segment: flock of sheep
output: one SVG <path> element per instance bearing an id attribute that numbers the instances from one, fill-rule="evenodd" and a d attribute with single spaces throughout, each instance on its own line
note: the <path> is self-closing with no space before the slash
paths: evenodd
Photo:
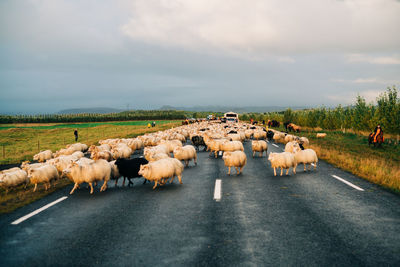
<path id="1" fill-rule="evenodd" d="M 7 192 L 11 188 L 24 184 L 35 184 L 33 191 L 37 191 L 37 184 L 43 184 L 46 190 L 51 187 L 52 182 L 65 177 L 71 180 L 74 184 L 71 194 L 83 183 L 87 183 L 90 188 L 90 193 L 93 193 L 93 186 L 102 181 L 101 191 L 106 190 L 110 179 L 115 180 L 115 186 L 121 177 L 128 180 L 130 186 L 132 178 L 142 177 L 147 181 L 154 182 L 153 190 L 159 185 L 165 185 L 169 180 L 171 184 L 176 176 L 181 184 L 184 163 L 186 168 L 191 160 L 197 165 L 197 152 L 201 146 L 216 158 L 222 151 L 224 163 L 228 170 L 229 176 L 233 166 L 239 175 L 247 162 L 247 158 L 244 152 L 243 142 L 251 139 L 253 156 L 258 152 L 261 158 L 265 150 L 267 155 L 268 146 L 266 139 L 279 143 L 286 144 L 284 153 L 269 153 L 268 159 L 276 177 L 276 169 L 281 168 L 281 177 L 285 168 L 287 176 L 291 167 L 295 175 L 297 164 L 304 164 L 304 171 L 306 171 L 306 164 L 313 164 L 316 170 L 318 159 L 314 149 L 303 149 L 309 145 L 309 139 L 288 134 L 271 129 L 267 131 L 265 128 L 244 123 L 226 124 L 211 122 L 201 122 L 195 124 L 185 125 L 167 130 L 126 139 L 112 139 L 100 140 L 98 146 L 93 145 L 89 147 L 85 144 L 77 143 L 69 145 L 53 153 L 49 150 L 40 152 L 33 157 L 38 163 L 23 162 L 20 167 L 11 168 L 0 172 L 0 184 Z M 138 158 L 130 158 L 135 151 L 144 154 Z M 184 145 L 189 138 L 193 145 Z"/>

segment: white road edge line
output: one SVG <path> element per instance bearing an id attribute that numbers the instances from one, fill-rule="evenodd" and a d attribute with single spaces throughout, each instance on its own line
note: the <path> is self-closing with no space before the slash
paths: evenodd
<path id="1" fill-rule="evenodd" d="M 214 193 L 214 201 L 215 199 L 218 203 L 221 199 L 221 186 L 222 182 L 221 179 L 216 179 Z"/>
<path id="2" fill-rule="evenodd" d="M 279 148 L 279 146 L 275 144 L 271 144 L 274 146 Z"/>
<path id="3" fill-rule="evenodd" d="M 363 191 L 365 190 L 345 180 L 344 179 L 339 177 L 335 175 L 333 175 L 331 176 L 338 180 L 356 189 L 356 190 Z"/>
<path id="4" fill-rule="evenodd" d="M 11 223 L 12 225 L 16 225 L 22 222 L 39 213 L 56 204 L 68 198 L 67 196 L 64 196 L 36 210 L 18 219 Z"/>

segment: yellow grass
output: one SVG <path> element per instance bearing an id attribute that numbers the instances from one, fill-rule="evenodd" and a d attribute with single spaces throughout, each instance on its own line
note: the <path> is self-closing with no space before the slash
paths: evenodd
<path id="1" fill-rule="evenodd" d="M 351 153 L 348 151 L 338 150 L 325 144 L 322 146 L 317 144 L 313 144 L 309 146 L 316 151 L 318 157 L 344 170 L 348 171 L 373 183 L 380 185 L 398 192 L 400 192 L 400 166 L 394 162 L 391 161 L 384 158 L 374 156 L 360 153 Z"/>

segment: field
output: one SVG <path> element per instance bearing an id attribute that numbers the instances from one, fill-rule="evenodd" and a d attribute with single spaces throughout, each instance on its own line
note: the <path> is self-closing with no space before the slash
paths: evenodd
<path id="1" fill-rule="evenodd" d="M 90 145 L 95 144 L 101 139 L 121 137 L 134 137 L 143 133 L 161 130 L 175 126 L 180 124 L 180 121 L 156 121 L 156 128 L 147 128 L 147 124 L 151 121 L 127 121 L 125 122 L 84 123 L 62 124 L 5 124 L 0 127 L 0 164 L 14 164 L 26 160 L 31 160 L 34 154 L 41 150 L 51 149 L 53 152 L 58 150 L 68 144 L 75 142 L 73 133 L 74 129 L 78 129 L 79 137 L 78 141 Z"/>
<path id="2" fill-rule="evenodd" d="M 55 151 L 70 143 L 74 143 L 73 129 L 78 128 L 80 137 L 78 141 L 88 144 L 96 144 L 100 139 L 133 137 L 151 132 L 163 130 L 180 125 L 182 121 L 156 121 L 156 127 L 151 128 L 147 128 L 148 121 L 129 121 L 125 122 L 92 123 L 76 124 L 69 124 L 23 125 L 7 125 L 8 128 L 0 130 L 0 142 L 5 148 L 6 157 L 1 159 L 1 164 L 12 164 L 19 163 L 24 160 L 32 160 L 32 156 L 38 151 L 38 140 L 41 150 L 49 149 Z M 34 186 L 30 185 L 25 190 L 22 185 L 6 194 L 4 190 L 0 188 L 0 213 L 7 213 L 41 198 L 70 183 L 66 178 L 56 182 L 56 185 L 47 191 L 44 191 L 40 185 L 38 192 L 32 192 Z"/>

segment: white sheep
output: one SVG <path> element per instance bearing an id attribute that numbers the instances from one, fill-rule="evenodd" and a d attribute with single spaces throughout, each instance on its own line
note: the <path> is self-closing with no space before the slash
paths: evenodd
<path id="1" fill-rule="evenodd" d="M 104 150 L 102 151 L 94 151 L 92 152 L 90 157 L 94 160 L 103 159 L 109 161 L 111 161 L 113 158 L 112 152 Z"/>
<path id="2" fill-rule="evenodd" d="M 249 129 L 244 132 L 245 134 L 245 138 L 247 139 L 251 139 L 251 138 L 253 135 L 253 130 Z"/>
<path id="3" fill-rule="evenodd" d="M 197 155 L 195 147 L 191 145 L 187 145 L 182 147 L 177 147 L 173 150 L 174 158 L 175 158 L 181 161 L 185 161 L 186 168 L 188 165 L 190 160 L 193 159 L 196 166 L 197 164 Z"/>
<path id="4" fill-rule="evenodd" d="M 32 169 L 36 168 L 41 167 L 47 164 L 48 163 L 37 163 L 29 164 L 29 161 L 24 161 L 20 166 L 20 168 L 24 170 L 29 174 L 31 169 Z"/>
<path id="5" fill-rule="evenodd" d="M 301 144 L 306 147 L 309 146 L 309 142 L 308 138 L 304 137 L 300 137 L 299 142 Z"/>
<path id="6" fill-rule="evenodd" d="M 42 151 L 37 154 L 36 153 L 33 157 L 33 160 L 37 160 L 39 162 L 45 162 L 47 160 L 52 158 L 53 156 L 52 151 L 50 150 L 44 150 L 46 151 Z"/>
<path id="7" fill-rule="evenodd" d="M 285 146 L 285 152 L 288 152 L 293 153 L 295 148 L 299 148 L 300 150 L 299 144 L 295 141 L 290 141 L 292 142 L 288 142 Z"/>
<path id="8" fill-rule="evenodd" d="M 243 144 L 239 141 L 224 141 L 221 143 L 220 150 L 226 152 L 240 151 L 244 151 Z"/>
<path id="9" fill-rule="evenodd" d="M 55 166 L 51 165 L 45 165 L 40 167 L 36 168 L 30 170 L 28 178 L 29 178 L 30 182 L 30 183 L 35 185 L 33 192 L 35 192 L 39 183 L 44 183 L 45 188 L 46 192 L 51 186 L 51 182 L 54 180 L 58 180 L 59 179 L 59 175 L 57 170 Z"/>
<path id="10" fill-rule="evenodd" d="M 314 170 L 316 170 L 317 166 L 318 158 L 316 152 L 312 149 L 308 149 L 302 150 L 298 148 L 295 148 L 294 153 L 295 158 L 297 162 L 297 164 L 299 164 L 303 163 L 304 165 L 304 171 L 307 171 L 306 164 L 310 164 L 310 171 L 312 169 L 312 165 L 311 164 L 314 164 Z"/>
<path id="11" fill-rule="evenodd" d="M 228 175 L 230 175 L 231 167 L 235 167 L 236 170 L 238 175 L 240 174 L 243 168 L 246 164 L 247 162 L 247 158 L 244 152 L 242 151 L 236 151 L 232 152 L 225 152 L 222 158 L 223 158 L 225 166 L 229 167 L 228 168 Z M 240 169 L 240 170 L 238 169 L 239 167 Z"/>
<path id="12" fill-rule="evenodd" d="M 266 139 L 266 132 L 262 130 L 256 130 L 253 135 L 254 139 L 258 140 L 262 139 Z"/>
<path id="13" fill-rule="evenodd" d="M 281 153 L 270 153 L 268 159 L 271 163 L 271 166 L 274 170 L 274 176 L 276 176 L 276 168 L 281 168 L 281 177 L 283 174 L 283 169 L 286 169 L 286 175 L 288 175 L 290 166 L 291 167 L 293 167 L 293 173 L 296 174 L 297 161 L 296 160 L 293 154 L 289 152 L 285 152 Z"/>
<path id="14" fill-rule="evenodd" d="M 162 159 L 143 165 L 141 165 L 138 174 L 143 176 L 147 180 L 156 182 L 152 189 L 154 189 L 157 187 L 158 183 L 163 184 L 168 179 L 172 177 L 171 183 L 175 174 L 178 178 L 181 185 L 182 184 L 181 173 L 182 175 L 183 165 L 180 161 L 176 159 L 169 158 L 167 159 Z"/>
<path id="15" fill-rule="evenodd" d="M 324 138 L 328 135 L 325 133 L 317 133 L 316 136 L 318 138 Z"/>
<path id="16" fill-rule="evenodd" d="M 112 153 L 114 159 L 123 158 L 130 158 L 133 152 L 131 148 L 124 143 L 120 143 L 115 147 L 111 150 L 111 154 Z"/>
<path id="17" fill-rule="evenodd" d="M 85 182 L 89 184 L 90 188 L 91 188 L 90 193 L 91 195 L 93 192 L 93 182 L 104 181 L 100 191 L 105 191 L 107 187 L 107 182 L 109 181 L 111 174 L 111 165 L 106 161 L 101 159 L 89 164 L 81 165 L 74 163 L 70 164 L 68 168 L 63 171 L 63 176 L 67 176 L 70 180 L 74 182 L 74 186 L 70 193 L 73 194 L 76 189 L 80 184 Z"/>
<path id="18" fill-rule="evenodd" d="M 26 171 L 19 169 L 20 168 L 16 169 L 12 168 L 15 170 L 3 171 L 0 174 L 0 187 L 5 188 L 7 194 L 10 188 L 18 186 L 22 184 L 25 184 L 25 189 L 29 181 Z"/>
<path id="19" fill-rule="evenodd" d="M 172 153 L 176 147 L 182 147 L 182 142 L 179 140 L 160 140 L 159 145 L 165 145 L 167 147 L 168 153 Z"/>
<path id="20" fill-rule="evenodd" d="M 259 156 L 262 157 L 264 151 L 265 151 L 267 155 L 267 152 L 268 146 L 266 141 L 262 140 L 253 140 L 252 143 L 253 159 L 254 157 L 256 152 L 259 152 Z"/>
<path id="21" fill-rule="evenodd" d="M 273 139 L 275 142 L 276 143 L 285 143 L 285 134 L 281 132 L 277 131 L 275 131 L 274 134 Z"/>
<path id="22" fill-rule="evenodd" d="M 121 179 L 121 173 L 120 175 L 119 170 L 115 163 L 116 161 L 115 159 L 114 161 L 110 161 L 109 163 L 111 168 L 111 174 L 110 178 L 113 179 L 115 179 L 115 186 L 117 186 L 118 180 L 120 177 Z"/>

